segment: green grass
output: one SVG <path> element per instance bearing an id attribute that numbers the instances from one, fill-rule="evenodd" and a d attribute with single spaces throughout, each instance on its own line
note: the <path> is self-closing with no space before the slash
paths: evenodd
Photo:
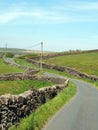
<path id="1" fill-rule="evenodd" d="M 53 84 L 53 83 L 49 81 L 50 82 L 35 80 L 17 80 L 15 81 L 0 81 L 0 95 L 7 94 L 19 94 L 31 89 L 32 88 L 38 89 L 42 87 L 52 86 Z"/>
<path id="2" fill-rule="evenodd" d="M 53 73 L 58 75 L 61 75 L 66 77 L 69 77 L 69 78 L 76 78 L 77 79 L 83 80 L 87 82 L 93 83 L 93 85 L 95 85 L 96 87 L 98 87 L 98 81 L 95 82 L 95 81 L 92 81 L 88 79 L 77 78 L 78 77 L 73 76 L 65 72 L 61 72 L 53 69 L 45 69 L 43 68 L 43 74 L 45 72 Z M 26 66 L 26 65 L 32 67 L 36 68 L 36 66 L 31 63 L 28 63 L 25 59 L 20 59 L 18 61 L 19 64 L 24 65 Z M 46 62 L 48 61 L 49 62 L 49 60 L 54 59 L 54 58 L 52 58 L 48 60 Z M 86 53 L 92 55 L 93 53 Z M 76 55 L 70 55 L 70 56 L 76 56 Z M 81 54 L 77 54 L 78 56 L 80 55 L 81 56 Z M 85 56 L 85 54 L 82 54 L 82 57 L 84 55 Z M 62 58 L 62 56 L 58 58 Z M 94 53 L 94 54 L 97 54 L 97 53 Z M 65 56 L 63 56 L 63 59 Z M 60 62 L 62 62 L 61 59 Z M 90 69 L 90 67 L 89 68 Z M 64 61 L 63 62 L 64 62 Z M 83 61 L 82 61 L 83 62 Z M 61 64 L 61 63 L 60 63 Z"/>
<path id="3" fill-rule="evenodd" d="M 0 74 L 7 73 L 22 72 L 23 72 L 23 70 L 13 66 L 6 64 L 0 59 Z"/>
<path id="4" fill-rule="evenodd" d="M 17 57 L 16 61 L 17 63 L 23 66 L 24 66 L 32 68 L 39 68 L 37 67 L 31 63 L 28 62 L 24 59 L 18 59 Z"/>
<path id="5" fill-rule="evenodd" d="M 76 88 L 74 84 L 70 82 L 69 85 L 69 87 L 65 88 L 61 93 L 52 100 L 51 100 L 45 104 L 41 106 L 33 113 L 28 117 L 21 120 L 19 127 L 16 129 L 15 129 L 14 125 L 10 130 L 41 130 L 42 128 L 49 119 L 52 116 L 65 104 L 74 96 L 76 92 Z"/>
<path id="6" fill-rule="evenodd" d="M 98 77 L 98 52 L 93 52 L 91 53 L 80 54 L 72 55 L 61 56 L 53 58 L 52 58 L 45 60 L 45 63 L 51 64 L 55 64 L 61 66 L 65 66 L 75 68 L 75 69 L 80 71 L 83 72 L 84 72 L 91 75 L 97 75 Z"/>
<path id="7" fill-rule="evenodd" d="M 43 73 L 46 72 L 52 73 L 60 75 L 70 77 L 74 77 L 69 74 L 65 72 L 61 72 L 53 69 L 47 69 L 43 68 Z M 17 63 L 24 66 L 32 67 L 33 68 L 37 68 L 38 70 L 38 66 L 35 65 L 26 61 L 25 59 L 17 59 Z"/>

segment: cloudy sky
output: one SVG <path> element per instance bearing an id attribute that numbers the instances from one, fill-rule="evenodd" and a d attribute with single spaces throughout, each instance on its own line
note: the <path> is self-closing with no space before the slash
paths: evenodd
<path id="1" fill-rule="evenodd" d="M 73 50 L 80 49 L 82 50 L 87 49 L 85 50 L 92 49 L 98 49 L 98 0 L 0 0 L 0 47 L 5 47 L 6 43 L 8 48 L 20 48 L 36 50 L 36 49 L 40 49 L 40 42 L 44 42 L 44 50 L 51 51 L 60 51 Z"/>

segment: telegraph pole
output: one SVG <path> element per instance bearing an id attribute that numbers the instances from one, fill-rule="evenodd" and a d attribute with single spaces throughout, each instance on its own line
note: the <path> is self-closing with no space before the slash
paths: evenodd
<path id="1" fill-rule="evenodd" d="M 6 58 L 7 48 L 7 42 L 5 45 L 5 54 L 4 54 Z"/>
<path id="2" fill-rule="evenodd" d="M 5 47 L 7 50 L 7 44 L 6 42 Z"/>
<path id="3" fill-rule="evenodd" d="M 42 64 L 43 56 L 43 42 L 41 42 L 41 50 L 40 63 L 40 70 L 41 72 L 43 68 Z"/>

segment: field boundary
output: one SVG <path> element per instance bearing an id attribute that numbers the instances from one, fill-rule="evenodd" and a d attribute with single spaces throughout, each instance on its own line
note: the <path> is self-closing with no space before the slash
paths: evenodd
<path id="1" fill-rule="evenodd" d="M 84 78 L 89 79 L 93 81 L 97 81 L 98 80 L 98 76 L 89 75 L 85 73 L 83 73 L 74 69 L 70 67 L 62 66 L 54 65 L 50 64 L 42 63 L 43 68 L 50 69 L 52 69 L 57 70 L 62 72 L 66 72 L 73 76 L 75 76 L 79 78 Z M 27 59 L 28 62 L 30 62 L 35 65 L 39 66 L 40 64 L 41 63 L 37 61 L 32 59 Z"/>
<path id="2" fill-rule="evenodd" d="M 51 80 L 55 82 L 53 83 L 58 83 L 55 85 L 50 87 L 44 88 L 42 88 L 38 90 L 34 89 L 30 90 L 18 95 L 13 95 L 7 94 L 9 95 L 4 95 L 0 96 L 0 130 L 8 130 L 8 128 L 15 124 L 19 123 L 19 121 L 20 119 L 25 117 L 29 115 L 33 112 L 40 106 L 48 101 L 52 99 L 65 88 L 68 86 L 69 80 L 67 78 L 59 77 L 55 77 L 41 76 L 43 77 L 38 77 L 39 80 Z"/>

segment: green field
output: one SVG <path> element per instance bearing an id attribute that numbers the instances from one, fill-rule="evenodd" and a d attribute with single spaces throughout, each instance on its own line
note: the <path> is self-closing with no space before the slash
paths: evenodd
<path id="1" fill-rule="evenodd" d="M 24 92 L 33 88 L 38 89 L 42 87 L 52 86 L 53 84 L 53 83 L 49 81 L 50 82 L 45 81 L 33 80 L 18 80 L 14 81 L 0 81 L 0 95 L 7 94 L 19 94 Z"/>
<path id="2" fill-rule="evenodd" d="M 18 68 L 4 63 L 3 60 L 0 59 L 0 74 L 7 73 L 22 72 L 23 72 L 23 70 Z"/>
<path id="3" fill-rule="evenodd" d="M 24 59 L 18 59 L 17 57 L 16 61 L 17 63 L 23 66 L 29 67 L 32 68 L 36 68 L 34 69 L 39 68 L 37 66 L 33 65 L 33 64 L 28 62 Z"/>
<path id="4" fill-rule="evenodd" d="M 60 56 L 48 59 L 43 62 L 50 64 L 55 64 L 61 66 L 65 66 L 74 68 L 79 71 L 84 72 L 91 75 L 97 75 L 98 77 L 98 52 L 94 52 L 90 53 L 80 54 L 70 55 Z"/>
<path id="5" fill-rule="evenodd" d="M 22 120 L 17 130 L 40 130 L 49 118 L 58 110 L 67 102 L 68 102 L 71 97 L 75 95 L 76 91 L 76 88 L 74 84 L 73 83 L 69 83 L 69 87 L 67 88 L 63 91 L 57 96 L 52 100 L 48 102 L 40 107 L 33 113 L 28 117 Z M 74 68 L 79 71 L 94 75 L 98 75 L 98 71 L 97 73 L 98 67 L 98 52 L 92 52 L 94 53 L 90 53 L 71 55 L 61 56 L 45 60 L 45 63 L 51 64 L 55 64 L 61 66 L 66 66 Z M 33 87 L 37 89 L 42 88 L 40 87 L 45 87 L 53 85 L 53 83 L 49 82 L 40 81 L 36 80 L 17 80 L 15 81 L 0 81 L 0 95 L 8 93 L 13 94 L 19 94 L 24 92 L 25 91 L 29 90 Z M 30 62 L 29 64 L 25 59 L 16 59 L 17 63 L 21 64 L 19 65 L 24 65 L 24 66 L 36 68 L 34 64 L 33 66 Z M 43 72 L 47 72 L 59 74 L 61 75 L 70 77 L 70 75 L 65 73 L 66 72 L 60 72 L 55 70 L 43 69 Z M 94 82 L 95 85 L 98 86 L 98 82 Z M 11 130 L 15 130 L 15 129 L 14 125 Z M 1 60 L 1 64 L 0 65 L 4 64 Z M 5 66 L 3 69 L 6 68 Z M 9 69 L 8 73 L 10 71 Z M 3 67 L 2 65 L 1 67 Z M 90 80 L 89 82 L 91 82 Z"/>

